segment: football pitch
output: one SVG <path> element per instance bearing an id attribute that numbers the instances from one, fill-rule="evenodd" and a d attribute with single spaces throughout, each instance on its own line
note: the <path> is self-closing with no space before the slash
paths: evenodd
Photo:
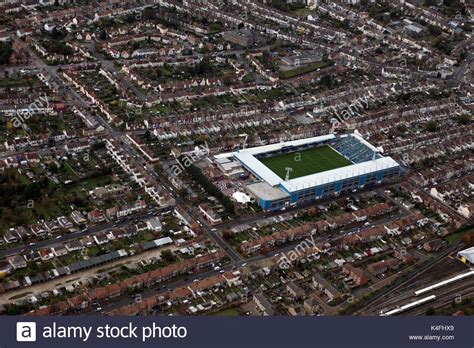
<path id="1" fill-rule="evenodd" d="M 334 150 L 329 146 L 325 145 L 300 151 L 278 155 L 260 159 L 261 162 L 281 178 L 285 180 L 286 174 L 286 168 L 293 168 L 289 174 L 289 180 L 293 179 L 346 166 L 354 164 Z"/>

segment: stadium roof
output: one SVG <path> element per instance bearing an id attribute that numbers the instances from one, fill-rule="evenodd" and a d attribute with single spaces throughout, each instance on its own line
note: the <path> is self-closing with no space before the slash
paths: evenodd
<path id="1" fill-rule="evenodd" d="M 281 178 L 256 158 L 253 156 L 263 153 L 271 152 L 280 150 L 286 147 L 296 146 L 296 147 L 308 144 L 314 144 L 329 140 L 334 139 L 335 135 L 331 134 L 327 135 L 291 141 L 268 145 L 245 149 L 243 149 L 228 155 L 232 155 L 249 168 L 257 175 L 272 186 L 276 186 L 282 182 Z"/>
<path id="2" fill-rule="evenodd" d="M 251 184 L 246 187 L 249 192 L 267 201 L 284 199 L 289 197 L 289 194 L 278 188 L 270 186 L 267 182 L 260 182 L 258 183 Z"/>
<path id="3" fill-rule="evenodd" d="M 252 170 L 257 176 L 261 178 L 272 186 L 275 186 L 282 182 L 281 178 L 256 158 L 249 152 L 242 150 L 234 153 L 235 157 L 244 164 L 248 168 Z"/>
<path id="4" fill-rule="evenodd" d="M 359 142 L 360 142 L 366 146 L 370 149 L 376 152 L 379 152 L 379 149 L 378 149 L 361 137 L 359 132 L 357 131 L 350 135 L 354 136 Z M 341 137 L 350 136 L 348 135 L 342 135 Z"/>
<path id="5" fill-rule="evenodd" d="M 379 157 L 373 160 L 347 166 L 305 176 L 286 181 L 280 177 L 254 156 L 259 154 L 278 151 L 284 148 L 294 146 L 299 146 L 318 143 L 337 138 L 334 134 L 327 135 L 285 142 L 257 147 L 244 149 L 231 153 L 226 153 L 215 156 L 218 159 L 234 156 L 256 175 L 271 186 L 281 185 L 287 192 L 296 192 L 304 189 L 321 185 L 362 175 L 387 169 L 399 167 L 398 163 L 390 157 Z M 342 135 L 340 137 L 352 136 L 372 150 L 378 153 L 378 149 L 366 141 L 358 134 L 355 133 L 354 134 Z"/>
<path id="6" fill-rule="evenodd" d="M 327 171 L 293 179 L 288 181 L 284 181 L 280 184 L 289 192 L 293 192 L 337 181 L 354 177 L 361 175 L 379 171 L 386 169 L 399 167 L 398 163 L 390 157 L 382 157 L 375 160 L 364 162 Z"/>
<path id="7" fill-rule="evenodd" d="M 325 135 L 316 137 L 302 139 L 273 144 L 243 149 L 236 152 L 219 154 L 215 156 L 216 159 L 227 158 L 233 156 L 237 157 L 237 154 L 245 153 L 250 155 L 254 155 L 281 150 L 283 148 L 291 146 L 301 146 L 303 145 L 317 143 L 336 138 L 334 134 Z"/>

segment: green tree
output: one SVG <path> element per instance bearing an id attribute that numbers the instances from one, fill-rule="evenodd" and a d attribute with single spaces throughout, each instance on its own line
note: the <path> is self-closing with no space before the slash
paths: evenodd
<path id="1" fill-rule="evenodd" d="M 146 20 L 155 20 L 156 18 L 156 13 L 154 9 L 149 7 L 143 11 L 143 19 Z"/>
<path id="2" fill-rule="evenodd" d="M 430 132 L 436 132 L 438 128 L 438 126 L 436 122 L 437 121 L 432 120 L 428 122 L 427 122 L 426 126 L 426 130 Z"/>
<path id="3" fill-rule="evenodd" d="M 212 65 L 210 64 L 209 57 L 207 57 L 207 56 L 203 58 L 202 61 L 195 66 L 194 73 L 197 75 L 202 75 L 211 71 L 212 71 Z"/>
<path id="4" fill-rule="evenodd" d="M 233 78 L 232 74 L 228 73 L 226 73 L 225 75 L 224 73 L 223 79 L 223 83 L 227 86 L 231 85 L 233 82 Z"/>
<path id="5" fill-rule="evenodd" d="M 0 65 L 9 64 L 11 55 L 13 54 L 13 49 L 10 43 L 0 43 Z"/>
<path id="6" fill-rule="evenodd" d="M 175 255 L 169 250 L 165 250 L 161 252 L 161 258 L 165 261 L 169 263 L 173 263 L 176 259 Z"/>
<path id="7" fill-rule="evenodd" d="M 108 38 L 108 35 L 105 29 L 106 28 L 102 28 L 100 31 L 99 35 L 99 39 L 104 41 L 105 40 Z"/>
<path id="8" fill-rule="evenodd" d="M 459 116 L 458 115 L 457 122 L 462 125 L 466 125 L 470 123 L 471 119 L 471 116 L 468 114 L 463 114 Z"/>
<path id="9" fill-rule="evenodd" d="M 321 85 L 328 88 L 332 86 L 333 85 L 333 81 L 331 76 L 329 75 L 325 75 L 321 78 L 320 83 Z"/>

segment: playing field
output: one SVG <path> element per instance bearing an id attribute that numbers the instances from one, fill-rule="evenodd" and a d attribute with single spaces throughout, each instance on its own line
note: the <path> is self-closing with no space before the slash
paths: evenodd
<path id="1" fill-rule="evenodd" d="M 292 179 L 346 166 L 354 164 L 352 162 L 345 158 L 329 146 L 326 145 L 296 152 L 288 153 L 260 159 L 261 162 L 281 178 L 285 179 L 287 171 L 286 168 L 292 168 L 288 179 Z"/>

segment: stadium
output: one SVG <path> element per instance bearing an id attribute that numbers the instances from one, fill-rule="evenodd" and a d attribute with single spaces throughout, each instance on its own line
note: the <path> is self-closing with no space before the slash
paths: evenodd
<path id="1" fill-rule="evenodd" d="M 336 196 L 342 193 L 376 185 L 398 178 L 402 173 L 402 169 L 398 163 L 390 157 L 383 157 L 380 151 L 362 138 L 357 132 L 351 134 L 337 135 L 333 134 L 239 150 L 231 153 L 222 154 L 215 156 L 217 160 L 221 160 L 231 158 L 239 163 L 257 179 L 245 187 L 246 192 L 253 196 L 264 210 L 272 210 L 281 209 L 287 206 L 300 204 L 330 196 Z"/>

